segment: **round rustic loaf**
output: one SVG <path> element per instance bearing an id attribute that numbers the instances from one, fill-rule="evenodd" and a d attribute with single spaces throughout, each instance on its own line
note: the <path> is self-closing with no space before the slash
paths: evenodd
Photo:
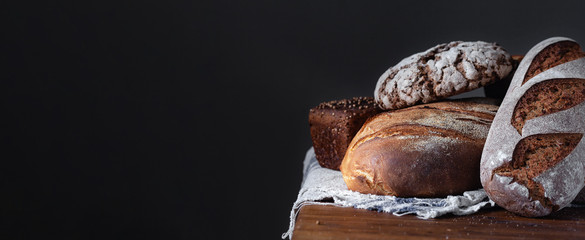
<path id="1" fill-rule="evenodd" d="M 545 216 L 570 204 L 585 185 L 585 142 L 581 141 L 585 130 L 585 54 L 580 49 L 579 45 L 571 39 L 557 37 L 545 40 L 534 46 L 526 55 L 519 65 L 488 134 L 481 161 L 481 182 L 489 197 L 500 206 L 517 214 L 530 217 Z"/>
<path id="2" fill-rule="evenodd" d="M 498 108 L 497 105 L 483 104 L 466 101 L 447 101 L 422 105 L 381 113 L 369 119 L 355 136 L 350 144 L 340 167 L 345 182 L 350 190 L 371 194 L 388 195 L 403 197 L 442 197 L 480 188 L 479 175 L 479 165 L 484 142 L 492 120 Z"/>
<path id="3" fill-rule="evenodd" d="M 384 109 L 397 109 L 424 103 L 429 103 L 461 93 L 473 90 L 495 82 L 508 76 L 514 67 L 511 57 L 503 48 L 496 44 L 479 41 L 475 42 L 465 42 L 457 41 L 438 45 L 424 52 L 418 53 L 406 58 L 382 74 L 377 83 L 374 94 L 377 104 Z"/>

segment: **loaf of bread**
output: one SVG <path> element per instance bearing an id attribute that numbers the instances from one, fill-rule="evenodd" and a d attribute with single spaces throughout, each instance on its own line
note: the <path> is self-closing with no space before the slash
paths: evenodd
<path id="1" fill-rule="evenodd" d="M 511 56 L 498 44 L 479 41 L 475 42 L 467 42 L 457 41 L 438 45 L 424 52 L 418 53 L 404 59 L 381 75 L 377 83 L 374 94 L 375 99 L 381 108 L 390 110 L 402 108 L 419 104 L 434 102 L 452 96 L 479 88 L 505 78 L 511 73 L 513 66 Z"/>
<path id="2" fill-rule="evenodd" d="M 322 103 L 310 110 L 309 115 L 310 132 L 316 157 L 321 166 L 329 169 L 338 170 L 347 148 L 352 139 L 368 118 L 382 111 L 374 102 L 373 98 L 369 97 L 355 97 L 350 99 L 346 99 L 327 102 Z"/>
<path id="3" fill-rule="evenodd" d="M 490 198 L 500 206 L 519 215 L 531 217 L 545 216 L 570 204 L 585 185 L 585 144 L 582 140 L 585 128 L 585 56 L 577 43 L 570 39 L 555 37 L 540 42 L 527 53 L 517 69 L 504 99 L 490 129 L 481 160 L 481 182 Z"/>
<path id="4" fill-rule="evenodd" d="M 469 101 L 447 101 L 415 106 L 398 110 L 380 113 L 367 121 L 351 142 L 341 166 L 341 171 L 345 182 L 350 190 L 368 194 L 389 195 L 404 197 L 443 197 L 481 188 L 479 180 L 479 168 L 481 153 L 491 122 L 498 108 L 497 105 L 475 103 L 481 99 Z"/>

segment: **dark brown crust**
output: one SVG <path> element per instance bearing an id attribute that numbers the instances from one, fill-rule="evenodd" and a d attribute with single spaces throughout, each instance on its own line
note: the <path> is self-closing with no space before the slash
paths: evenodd
<path id="1" fill-rule="evenodd" d="M 344 110 L 355 111 L 370 108 L 375 105 L 373 97 L 352 97 L 354 98 L 347 99 L 337 100 L 325 102 L 321 103 L 313 109 L 316 110 Z"/>
<path id="2" fill-rule="evenodd" d="M 535 56 L 525 75 L 524 79 L 522 84 L 526 83 L 530 79 L 538 74 L 556 66 L 567 62 L 575 60 L 579 58 L 585 57 L 585 53 L 580 51 L 581 49 L 578 43 L 571 41 L 560 41 L 546 47 Z"/>
<path id="3" fill-rule="evenodd" d="M 538 176 L 545 171 L 551 168 L 564 159 L 570 154 L 580 141 L 583 135 L 579 133 L 555 133 L 553 134 L 540 134 L 529 136 L 519 141 L 514 150 L 512 161 L 497 168 L 492 173 L 492 179 L 494 174 L 513 178 L 512 182 L 516 182 L 528 189 L 530 198 L 534 200 L 538 200 L 544 207 L 550 208 L 554 211 L 558 210 L 559 206 L 554 205 L 551 200 L 545 197 L 543 185 L 533 180 Z"/>
<path id="4" fill-rule="evenodd" d="M 530 87 L 518 101 L 515 107 L 511 123 L 518 132 L 518 133 L 522 134 L 522 128 L 527 120 L 568 109 L 577 105 L 585 100 L 585 79 L 568 78 L 566 79 L 553 79 L 544 81 L 537 83 Z"/>
<path id="5" fill-rule="evenodd" d="M 368 120 L 352 142 L 341 167 L 342 174 L 349 189 L 363 193 L 386 195 L 392 195 L 402 197 L 444 197 L 448 195 L 461 194 L 465 191 L 479 189 L 481 185 L 479 178 L 479 169 L 480 159 L 487 132 L 497 109 L 495 105 L 482 104 L 460 101 L 458 102 L 441 102 L 382 113 Z M 455 124 L 446 126 L 441 123 L 426 125 L 413 122 L 415 118 L 423 118 L 432 114 L 448 115 Z M 475 134 L 465 133 L 463 124 L 470 124 L 486 130 L 479 137 Z M 392 117 L 401 121 L 388 121 Z M 369 133 L 364 129 L 376 129 Z"/>
<path id="6" fill-rule="evenodd" d="M 391 195 L 402 197 L 444 197 L 450 195 L 461 194 L 465 191 L 482 188 L 479 179 L 479 156 L 484 142 L 472 141 L 446 141 L 442 146 L 431 151 L 410 151 L 411 146 L 397 135 L 389 137 L 373 139 L 367 143 L 359 145 L 356 151 L 355 159 L 364 159 L 361 168 L 376 176 L 375 180 L 371 181 L 363 175 L 357 173 L 354 181 L 347 183 L 349 189 L 355 191 L 368 194 Z M 432 136 L 426 135 L 410 135 L 421 141 L 427 141 Z M 450 139 L 450 137 L 436 137 Z"/>
<path id="7" fill-rule="evenodd" d="M 585 79 L 570 78 L 579 72 L 577 67 L 584 56 L 577 43 L 565 38 L 550 38 L 533 47 L 519 65 L 514 79 L 519 81 L 510 86 L 500 109 L 501 115 L 496 118 L 490 131 L 490 136 L 484 149 L 481 170 L 481 180 L 487 195 L 498 205 L 516 214 L 529 217 L 540 217 L 545 216 L 560 208 L 567 206 L 582 185 L 584 179 L 578 158 L 582 152 L 578 153 L 572 151 L 581 151 L 578 144 L 583 135 L 581 131 L 575 130 L 567 133 L 568 129 L 581 129 L 582 119 L 572 117 L 564 113 L 578 111 L 585 98 Z M 528 130 L 540 133 L 529 137 Z"/>
<path id="8" fill-rule="evenodd" d="M 347 148 L 353 137 L 359 130 L 365 121 L 370 117 L 382 111 L 375 106 L 373 98 L 369 97 L 355 97 L 355 98 L 336 101 L 324 102 L 315 107 L 310 110 L 309 117 L 310 132 L 316 157 L 321 166 L 330 169 L 338 170 Z"/>
<path id="9" fill-rule="evenodd" d="M 393 110 L 433 102 L 491 84 L 498 81 L 502 78 L 497 73 L 493 73 L 490 65 L 486 63 L 493 61 L 498 65 L 503 67 L 512 66 L 512 59 L 507 53 L 503 54 L 491 54 L 492 59 L 489 58 L 479 59 L 467 56 L 467 52 L 462 50 L 472 47 L 469 42 L 464 42 L 458 41 L 446 44 L 442 44 L 416 56 L 416 60 L 403 65 L 393 67 L 387 76 L 376 91 L 379 96 L 384 96 L 390 99 L 391 106 L 385 106 L 380 98 L 377 99 L 379 106 L 384 109 Z M 454 58 L 453 65 L 465 80 L 462 84 L 466 85 L 457 90 L 454 86 L 446 87 L 443 83 L 446 77 L 441 74 L 441 78 L 435 79 L 437 74 L 437 70 L 431 69 L 426 63 L 430 61 L 435 62 L 441 60 L 440 53 L 447 52 L 452 49 L 458 49 L 458 53 Z M 415 82 L 408 90 L 400 93 L 408 95 L 412 97 L 419 95 L 425 95 L 412 102 L 401 97 L 395 92 L 389 93 L 387 85 L 392 84 L 396 90 L 399 82 L 391 80 L 405 70 L 417 72 L 415 79 L 409 79 Z M 466 75 L 466 71 L 464 65 L 464 59 L 466 63 L 472 64 L 478 75 L 470 78 Z M 482 51 L 488 51 L 492 50 L 506 52 L 496 42 L 489 47 L 487 47 Z M 505 75 L 512 75 L 509 72 Z"/>

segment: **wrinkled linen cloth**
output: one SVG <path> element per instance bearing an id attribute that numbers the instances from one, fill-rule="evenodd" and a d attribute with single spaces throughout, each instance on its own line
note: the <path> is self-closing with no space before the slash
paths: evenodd
<path id="1" fill-rule="evenodd" d="M 282 235 L 283 240 L 288 237 L 292 239 L 297 213 L 303 205 L 313 204 L 320 205 L 331 205 L 345 207 L 352 207 L 390 213 L 399 216 L 410 214 L 415 214 L 420 218 L 424 219 L 435 218 L 447 214 L 462 215 L 466 215 L 474 213 L 485 207 L 492 207 L 496 204 L 489 199 L 483 189 L 472 191 L 468 191 L 459 196 L 448 196 L 445 198 L 403 198 L 392 196 L 386 196 L 367 194 L 363 194 L 348 190 L 342 176 L 341 172 L 321 167 L 317 161 L 313 148 L 310 148 L 307 152 L 304 162 L 303 173 L 303 179 L 297 199 L 294 203 L 291 211 L 289 228 L 287 232 Z"/>

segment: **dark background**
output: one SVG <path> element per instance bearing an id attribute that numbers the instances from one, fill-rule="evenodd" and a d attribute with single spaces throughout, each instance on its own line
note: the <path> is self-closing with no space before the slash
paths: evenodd
<path id="1" fill-rule="evenodd" d="M 438 44 L 456 40 L 497 42 L 513 54 L 523 54 L 540 41 L 553 36 L 566 36 L 585 44 L 585 1 L 518 2 L 514 1 L 463 1 L 446 3 L 438 1 L 340 1 L 151 1 L 121 2 L 53 1 L 19 2 L 20 6 L 2 4 L 1 79 L 0 89 L 2 152 L 0 172 L 0 239 L 213 239 L 232 238 L 253 239 L 277 239 L 287 230 L 290 210 L 300 187 L 302 160 L 311 144 L 307 122 L 308 110 L 320 102 L 356 96 L 372 96 L 376 81 L 385 70 L 405 57 Z"/>

